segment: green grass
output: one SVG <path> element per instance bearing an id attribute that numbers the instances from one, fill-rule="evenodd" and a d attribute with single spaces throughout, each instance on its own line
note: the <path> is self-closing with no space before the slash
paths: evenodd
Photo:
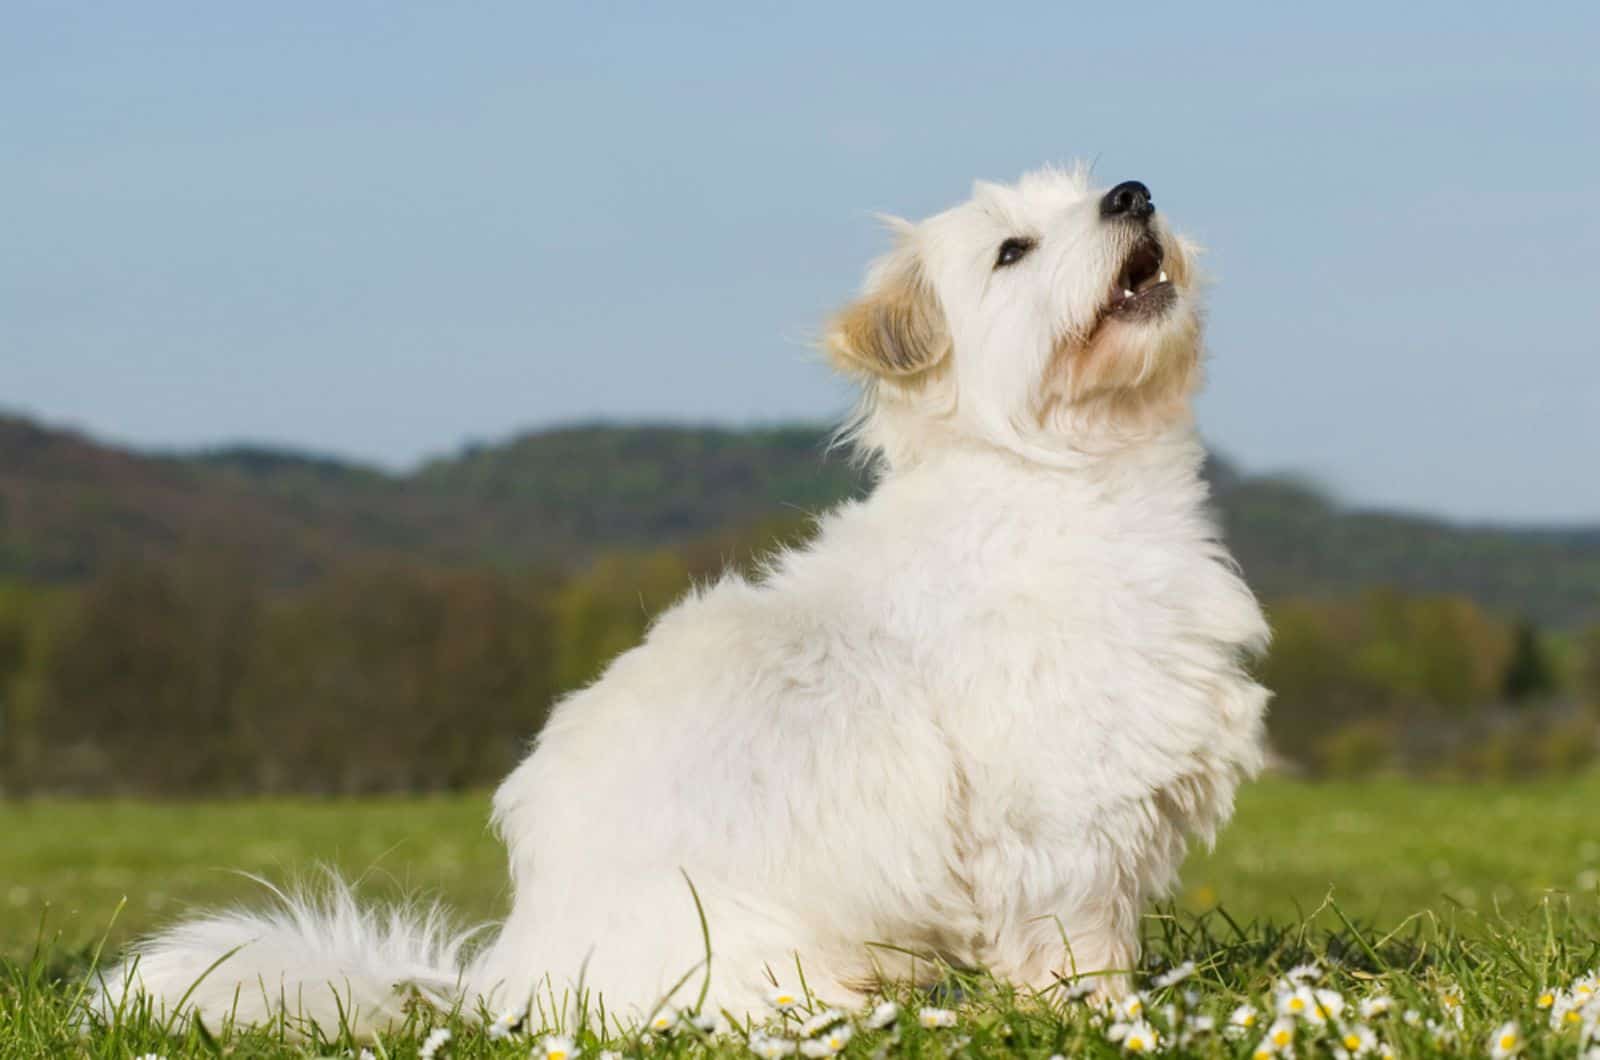
<path id="1" fill-rule="evenodd" d="M 196 905 L 249 901 L 264 892 L 242 872 L 281 882 L 304 876 L 319 863 L 335 866 L 376 897 L 423 892 L 442 896 L 469 917 L 494 916 L 506 901 L 506 868 L 501 846 L 488 829 L 488 797 L 484 795 L 403 800 L 321 801 L 293 800 L 175 804 L 120 802 L 44 802 L 0 807 L 0 954 L 16 957 L 31 950 L 42 921 L 64 950 L 80 949 L 104 937 L 114 909 L 127 899 L 107 937 L 112 949 Z"/>
<path id="2" fill-rule="evenodd" d="M 1513 785 L 1423 785 L 1388 778 L 1367 783 L 1309 784 L 1273 778 L 1246 788 L 1235 820 L 1212 853 L 1192 857 L 1174 906 L 1149 918 L 1147 971 L 1194 959 L 1199 1011 L 1221 1018 L 1246 997 L 1264 1005 L 1275 977 L 1310 956 L 1331 962 L 1327 981 L 1352 1001 L 1380 989 L 1396 999 L 1396 1011 L 1373 1022 L 1374 1030 L 1402 1055 L 1482 1055 L 1485 1036 L 1504 1019 L 1521 1018 L 1531 1056 L 1577 1056 L 1577 1032 L 1556 1036 L 1532 1004 L 1541 986 L 1566 984 L 1599 961 L 1600 778 Z M 357 1043 L 337 1040 L 295 1044 L 278 1031 L 226 1032 L 217 1041 L 192 1026 L 171 1037 L 145 1013 L 79 1040 L 71 1028 L 70 1004 L 93 947 L 104 938 L 108 953 L 191 905 L 251 900 L 259 889 L 233 868 L 283 881 L 319 862 L 338 866 L 373 895 L 439 894 L 469 917 L 497 916 L 506 901 L 501 848 L 486 828 L 487 798 L 474 797 L 354 802 L 275 801 L 227 804 L 41 803 L 0 809 L 0 1056 L 79 1055 L 333 1055 Z M 980 980 L 962 982 L 960 1022 L 953 1030 L 923 1030 L 913 1016 L 926 999 L 902 997 L 906 1012 L 892 1034 L 859 1029 L 848 1055 L 1113 1055 L 1121 1052 L 1086 1005 L 1045 1006 Z M 537 1033 L 490 1042 L 472 1020 L 418 1009 L 411 1024 L 378 1043 L 390 1057 L 413 1057 L 429 1028 L 443 1021 L 455 1034 L 442 1056 L 528 1056 Z M 645 1046 L 632 1039 L 605 1043 L 630 1055 L 751 1055 L 740 1037 L 710 1044 L 688 1029 Z M 1399 1019 L 1405 1007 L 1444 1022 L 1441 991 L 1460 993 L 1464 1026 L 1454 1044 Z M 1254 1042 L 1201 1033 L 1180 1051 L 1191 1055 L 1247 1057 Z M 1169 991 L 1151 997 L 1152 1020 L 1171 1046 L 1181 1032 L 1158 1015 Z M 1331 1044 L 1301 1027 L 1300 1055 L 1326 1055 Z M 589 1028 L 567 1028 L 591 1060 L 602 1045 Z"/>

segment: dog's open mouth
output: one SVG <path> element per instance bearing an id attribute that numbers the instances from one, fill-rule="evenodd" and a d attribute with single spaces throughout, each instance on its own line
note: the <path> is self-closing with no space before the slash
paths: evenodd
<path id="1" fill-rule="evenodd" d="M 1147 234 L 1129 253 L 1114 283 L 1106 310 L 1109 315 L 1125 319 L 1150 319 L 1161 316 L 1176 300 L 1176 290 L 1163 267 L 1164 253 L 1160 240 Z"/>

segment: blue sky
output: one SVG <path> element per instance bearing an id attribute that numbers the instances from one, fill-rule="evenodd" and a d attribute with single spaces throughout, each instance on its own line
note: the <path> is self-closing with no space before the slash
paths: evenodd
<path id="1" fill-rule="evenodd" d="M 1102 180 L 1143 179 L 1173 221 L 1211 249 L 1213 358 L 1200 418 L 1208 439 L 1250 469 L 1306 471 L 1355 501 L 1495 520 L 1600 520 L 1600 268 L 1600 5 L 1418 5 L 982 4 L 654 4 L 152 3 L 7 5 L 0 64 L 0 405 L 141 446 L 186 446 L 242 439 L 290 444 L 395 465 L 524 428 L 592 416 L 747 422 L 831 418 L 848 400 L 807 342 L 885 242 L 870 213 L 928 214 L 964 196 L 973 177 L 1008 179 L 1039 163 L 1091 157 Z"/>

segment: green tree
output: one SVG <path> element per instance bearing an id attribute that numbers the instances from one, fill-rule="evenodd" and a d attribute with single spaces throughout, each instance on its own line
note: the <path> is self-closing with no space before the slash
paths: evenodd
<path id="1" fill-rule="evenodd" d="M 240 697 L 239 714 L 253 750 L 253 784 L 266 789 L 353 792 L 447 789 L 496 781 L 509 769 L 542 722 L 553 690 L 548 580 L 469 571 L 443 571 L 396 565 L 349 570 L 276 602 L 265 618 Z"/>
<path id="2" fill-rule="evenodd" d="M 555 676 L 563 691 L 581 687 L 593 681 L 617 655 L 639 644 L 653 618 L 682 595 L 690 585 L 689 572 L 682 558 L 671 550 L 660 550 L 644 553 L 609 553 L 566 583 L 555 596 L 554 609 L 556 628 Z"/>
<path id="3" fill-rule="evenodd" d="M 15 592 L 0 589 L 0 794 L 19 786 L 25 757 L 24 747 L 29 740 L 31 727 L 20 700 L 20 680 L 27 658 L 27 632 L 20 612 L 11 599 Z"/>
<path id="4" fill-rule="evenodd" d="M 260 602 L 247 568 L 217 558 L 184 565 L 128 565 L 92 582 L 76 601 L 46 659 L 40 735 L 49 748 L 54 783 L 81 790 L 188 792 L 234 788 L 246 747 L 240 746 L 233 702 L 253 643 Z"/>
<path id="5" fill-rule="evenodd" d="M 1510 660 L 1504 673 L 1503 690 L 1507 699 L 1519 703 L 1548 697 L 1555 691 L 1557 682 L 1553 665 L 1537 629 L 1533 624 L 1524 620 L 1516 625 Z"/>
<path id="6" fill-rule="evenodd" d="M 41 724 L 47 684 L 48 660 L 75 599 L 75 590 L 26 584 L 0 584 L 0 794 L 25 795 L 33 788 L 40 765 L 49 760 Z"/>
<path id="7" fill-rule="evenodd" d="M 1579 637 L 1579 657 L 1577 680 L 1578 692 L 1589 705 L 1600 712 L 1600 624 L 1585 629 Z"/>

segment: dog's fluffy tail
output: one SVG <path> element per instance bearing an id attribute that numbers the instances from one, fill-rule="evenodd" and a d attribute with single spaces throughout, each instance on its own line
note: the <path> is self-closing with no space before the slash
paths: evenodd
<path id="1" fill-rule="evenodd" d="M 139 943 L 121 966 L 97 973 L 96 1009 L 110 1020 L 145 998 L 159 1017 L 197 1015 L 211 1029 L 229 1022 L 260 1025 L 282 1018 L 292 1031 L 312 1022 L 331 1035 L 342 1028 L 364 1035 L 402 1021 L 407 1001 L 416 997 L 444 1010 L 461 1003 L 463 947 L 479 932 L 457 930 L 440 906 L 400 905 L 363 909 L 346 885 L 330 874 L 326 884 L 287 892 L 265 883 L 274 898 L 264 910 L 234 910 L 191 919 Z"/>

